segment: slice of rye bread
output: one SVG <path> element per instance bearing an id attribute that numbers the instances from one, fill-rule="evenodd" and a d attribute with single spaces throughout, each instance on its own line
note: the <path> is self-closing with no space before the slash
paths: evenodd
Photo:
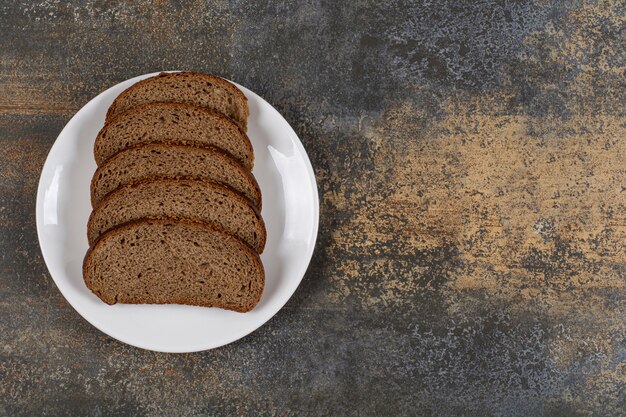
<path id="1" fill-rule="evenodd" d="M 99 237 L 114 227 L 143 218 L 156 218 L 165 217 L 187 219 L 210 223 L 239 238 L 259 253 L 263 253 L 266 237 L 266 230 L 263 220 L 250 202 L 239 194 L 223 185 L 199 180 L 154 178 L 145 180 L 122 187 L 111 193 L 98 204 L 92 212 L 87 225 L 88 239 L 90 245 Z"/>
<path id="2" fill-rule="evenodd" d="M 117 115 L 137 105 L 153 102 L 176 102 L 190 104 L 208 108 L 219 112 L 231 118 L 243 131 L 247 131 L 247 121 L 249 114 L 249 108 L 246 96 L 233 84 L 219 77 L 207 74 L 187 72 L 163 73 L 156 76 L 145 79 L 136 83 L 121 93 L 110 106 L 106 116 L 107 122 Z"/>
<path id="3" fill-rule="evenodd" d="M 239 163 L 224 152 L 216 148 L 203 148 L 180 145 L 148 144 L 129 148 L 115 155 L 100 166 L 94 174 L 91 184 L 91 200 L 93 208 L 109 193 L 122 186 L 152 177 L 173 178 L 192 178 L 212 181 L 227 185 L 253 202 L 259 212 L 261 208 L 261 193 L 258 185 L 252 174 L 243 168 Z"/>
<path id="4" fill-rule="evenodd" d="M 86 285 L 91 291 L 107 304 L 123 303 L 144 304 L 183 304 L 221 308 L 243 312 L 249 311 L 257 305 L 264 288 L 264 269 L 258 255 L 249 247 L 238 239 L 206 224 L 168 219 L 145 219 L 115 228 L 102 236 L 87 252 L 83 265 L 83 274 Z"/>
<path id="5" fill-rule="evenodd" d="M 236 159 L 247 169 L 252 170 L 254 158 L 252 145 L 247 135 L 225 116 L 219 113 L 199 107 L 186 104 L 174 103 L 150 103 L 134 107 L 126 112 L 120 114 L 105 125 L 97 135 L 94 147 L 95 162 L 99 165 L 114 155 L 123 150 L 136 145 L 150 143 L 174 143 L 198 145 L 210 145 L 224 150 Z"/>

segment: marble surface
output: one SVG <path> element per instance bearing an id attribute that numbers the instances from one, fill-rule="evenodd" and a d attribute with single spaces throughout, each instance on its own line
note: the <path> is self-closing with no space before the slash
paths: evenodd
<path id="1" fill-rule="evenodd" d="M 374 1 L 340 2 L 144 1 L 0 2 L 0 177 L 0 416 L 195 415 L 626 416 L 626 217 L 625 2 L 621 1 Z M 90 326 L 66 303 L 49 276 L 39 250 L 34 219 L 36 186 L 47 152 L 69 118 L 92 97 L 120 80 L 167 68 L 216 73 L 253 89 L 278 109 L 299 133 L 316 171 L 321 203 L 320 235 L 313 260 L 299 289 L 282 311 L 255 333 L 229 346 L 201 353 L 173 355 L 140 350 L 117 342 Z"/>

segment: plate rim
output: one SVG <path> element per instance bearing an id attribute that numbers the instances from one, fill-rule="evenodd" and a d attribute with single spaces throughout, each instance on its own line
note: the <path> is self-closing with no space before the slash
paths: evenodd
<path id="1" fill-rule="evenodd" d="M 104 334 L 123 343 L 134 347 L 151 351 L 169 353 L 189 353 L 205 351 L 228 345 L 247 336 L 264 325 L 283 309 L 286 304 L 293 296 L 304 278 L 308 269 L 316 247 L 319 230 L 319 218 L 320 212 L 319 193 L 316 176 L 308 154 L 301 140 L 291 125 L 275 107 L 259 94 L 231 80 L 221 77 L 241 89 L 245 94 L 246 90 L 258 97 L 284 120 L 294 144 L 303 160 L 312 192 L 313 206 L 313 227 L 309 238 L 310 242 L 303 257 L 305 261 L 298 274 L 298 281 L 291 292 L 283 298 L 274 311 L 255 325 L 238 335 L 228 338 L 217 343 L 211 343 L 186 349 L 160 349 L 136 342 L 104 330 L 87 316 L 77 309 L 60 285 L 51 270 L 52 254 L 44 249 L 42 217 L 43 201 L 45 192 L 44 181 L 44 173 L 48 170 L 51 163 L 51 158 L 59 144 L 59 139 L 73 122 L 87 107 L 101 96 L 123 83 L 131 81 L 130 86 L 143 79 L 158 75 L 164 72 L 181 72 L 180 69 L 148 73 L 132 77 L 121 81 L 100 92 L 81 107 L 66 123 L 56 137 L 47 154 L 39 176 L 35 206 L 35 219 L 39 246 L 48 274 L 63 297 L 76 313 L 94 327 Z"/>

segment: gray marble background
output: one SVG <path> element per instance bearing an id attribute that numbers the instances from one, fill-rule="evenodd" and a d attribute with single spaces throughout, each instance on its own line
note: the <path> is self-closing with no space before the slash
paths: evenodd
<path id="1" fill-rule="evenodd" d="M 0 5 L 0 397 L 0 416 L 214 415 L 459 416 L 624 416 L 626 407 L 625 245 L 626 237 L 625 1 L 315 1 L 126 1 L 1 1 Z M 201 353 L 174 355 L 144 351 L 116 342 L 89 325 L 64 300 L 48 274 L 38 246 L 35 225 L 35 195 L 40 171 L 51 144 L 72 115 L 92 97 L 127 77 L 165 69 L 204 71 L 230 78 L 262 95 L 283 114 L 301 137 L 316 172 L 321 202 L 320 234 L 314 257 L 300 288 L 282 311 L 255 333 L 229 346 Z"/>

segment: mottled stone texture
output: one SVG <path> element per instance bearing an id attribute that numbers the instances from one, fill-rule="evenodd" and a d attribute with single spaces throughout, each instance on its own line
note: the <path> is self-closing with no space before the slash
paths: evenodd
<path id="1" fill-rule="evenodd" d="M 626 416 L 626 252 L 625 1 L 323 1 L 275 2 L 213 1 L 65 2 L 45 1 L 0 3 L 0 347 L 0 415 L 224 415 L 591 416 Z M 48 275 L 37 245 L 34 212 L 36 186 L 46 153 L 70 116 L 98 92 L 126 78 L 163 69 L 202 70 L 231 78 L 261 94 L 284 115 L 300 135 L 316 171 L 321 201 L 321 225 L 316 253 L 301 287 L 281 312 L 255 333 L 229 346 L 203 353 L 172 355 L 143 351 L 119 343 L 90 326 L 67 304 Z"/>

